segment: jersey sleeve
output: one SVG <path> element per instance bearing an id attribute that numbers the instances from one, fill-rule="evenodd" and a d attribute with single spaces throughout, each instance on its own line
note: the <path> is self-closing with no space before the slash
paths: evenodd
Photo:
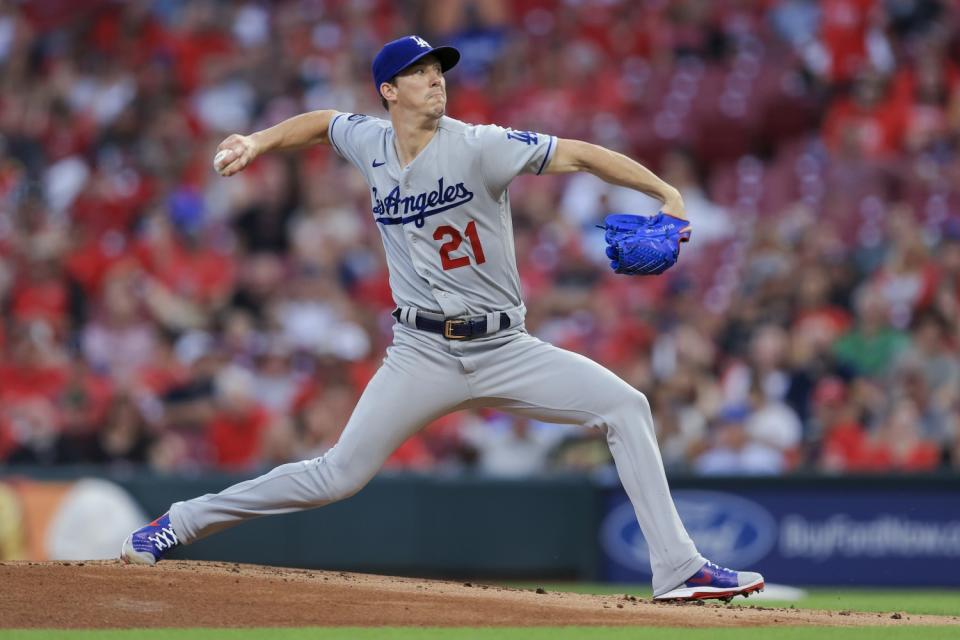
<path id="1" fill-rule="evenodd" d="M 524 173 L 542 174 L 556 150 L 557 142 L 555 136 L 533 132 L 508 129 L 495 125 L 480 126 L 481 151 L 481 166 L 484 179 L 491 193 L 498 196 L 517 175 Z"/>
<path id="2" fill-rule="evenodd" d="M 330 142 L 337 154 L 353 164 L 366 175 L 367 159 L 376 153 L 383 127 L 383 120 L 362 114 L 352 113 L 337 113 L 331 121 L 328 130 L 328 135 Z"/>

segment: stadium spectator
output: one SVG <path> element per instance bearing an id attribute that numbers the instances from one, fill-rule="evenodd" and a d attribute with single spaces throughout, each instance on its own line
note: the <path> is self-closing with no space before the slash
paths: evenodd
<path id="1" fill-rule="evenodd" d="M 157 337 L 157 327 L 140 308 L 139 275 L 134 268 L 114 268 L 105 279 L 102 300 L 102 311 L 94 312 L 94 319 L 87 323 L 82 336 L 83 351 L 86 360 L 94 370 L 102 372 L 117 380 L 128 380 L 137 376 L 155 357 Z"/>
<path id="2" fill-rule="evenodd" d="M 729 406 L 722 411 L 711 426 L 709 437 L 710 443 L 694 462 L 694 471 L 704 475 L 774 475 L 782 473 L 787 465 L 782 451 L 752 437 L 746 426 L 747 421 L 751 415 L 751 410 L 745 406 Z"/>
<path id="3" fill-rule="evenodd" d="M 946 443 L 951 433 L 950 411 L 955 411 L 960 399 L 960 359 L 957 354 L 957 345 L 949 337 L 949 324 L 938 314 L 931 311 L 915 319 L 914 328 L 911 334 L 911 344 L 900 356 L 895 366 L 907 396 L 911 396 L 924 413 L 937 417 L 933 422 L 924 422 L 924 434 L 940 442 Z"/>
<path id="4" fill-rule="evenodd" d="M 889 415 L 877 430 L 868 446 L 862 469 L 870 471 L 927 471 L 935 469 L 940 464 L 941 450 L 935 442 L 923 436 L 920 426 L 921 417 L 917 406 L 909 398 L 894 403 Z"/>
<path id="5" fill-rule="evenodd" d="M 148 462 L 154 438 L 151 427 L 143 416 L 143 411 L 135 398 L 131 394 L 115 395 L 99 428 L 89 462 L 114 465 L 142 465 Z"/>
<path id="6" fill-rule="evenodd" d="M 214 380 L 214 411 L 205 427 L 207 442 L 210 448 L 214 466 L 220 469 L 238 471 L 251 469 L 259 464 L 267 431 L 271 425 L 271 417 L 268 411 L 257 402 L 255 391 L 256 378 L 247 370 L 236 365 L 228 365 L 218 372 Z"/>
<path id="7" fill-rule="evenodd" d="M 570 427 L 561 425 L 548 425 L 517 416 L 498 413 L 492 413 L 485 417 L 477 415 L 463 425 L 460 431 L 464 445 L 472 450 L 470 458 L 474 460 L 476 469 L 483 474 L 498 477 L 523 477 L 542 473 L 548 469 L 551 453 L 564 438 Z"/>
<path id="8" fill-rule="evenodd" d="M 857 314 L 854 326 L 834 342 L 834 351 L 838 359 L 854 367 L 858 374 L 870 377 L 882 376 L 888 373 L 891 366 L 897 357 L 908 345 L 907 334 L 891 326 L 890 319 L 891 311 L 881 292 L 865 285 L 857 294 L 856 310 Z"/>

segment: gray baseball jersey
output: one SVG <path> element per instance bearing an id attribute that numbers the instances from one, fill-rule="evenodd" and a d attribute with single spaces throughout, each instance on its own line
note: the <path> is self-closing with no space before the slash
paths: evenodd
<path id="1" fill-rule="evenodd" d="M 514 248 L 508 185 L 519 173 L 541 173 L 557 147 L 555 136 L 509 130 L 495 125 L 470 125 L 448 117 L 441 118 L 436 135 L 408 166 L 402 167 L 395 148 L 395 134 L 391 122 L 359 114 L 338 114 L 332 119 L 328 133 L 334 149 L 362 172 L 371 190 L 371 209 L 381 234 L 390 271 L 390 284 L 397 305 L 442 312 L 447 317 L 484 314 L 521 306 L 521 295 Z"/>
<path id="2" fill-rule="evenodd" d="M 390 122 L 358 114 L 338 114 L 329 125 L 329 138 L 336 151 L 362 171 L 371 189 L 371 209 L 384 243 L 395 301 L 400 308 L 439 312 L 446 317 L 487 314 L 489 327 L 494 314 L 504 312 L 512 319 L 508 329 L 470 340 L 447 340 L 439 335 L 412 328 L 402 312 L 384 362 L 368 384 L 336 445 L 319 458 L 282 465 L 268 473 L 222 491 L 171 505 L 170 518 L 180 542 L 188 543 L 251 518 L 323 506 L 348 497 L 362 488 L 403 441 L 438 417 L 457 410 L 490 407 L 544 421 L 585 425 L 604 432 L 624 487 L 632 503 L 650 551 L 654 594 L 661 595 L 692 575 L 705 563 L 682 525 L 671 498 L 657 444 L 650 408 L 645 396 L 599 364 L 536 339 L 524 330 L 507 192 L 510 181 L 521 172 L 542 173 L 557 147 L 555 137 L 492 126 L 474 126 L 444 117 L 431 141 L 407 167 L 401 167 L 395 148 L 395 134 Z"/>

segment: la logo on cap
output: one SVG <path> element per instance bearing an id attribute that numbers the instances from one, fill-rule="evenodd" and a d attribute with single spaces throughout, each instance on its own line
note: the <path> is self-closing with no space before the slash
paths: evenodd
<path id="1" fill-rule="evenodd" d="M 431 48 L 430 44 L 422 38 L 418 36 L 410 36 L 420 47 L 425 48 Z"/>

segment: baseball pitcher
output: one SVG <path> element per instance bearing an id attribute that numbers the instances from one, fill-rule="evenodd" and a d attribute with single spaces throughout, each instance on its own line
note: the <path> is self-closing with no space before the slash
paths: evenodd
<path id="1" fill-rule="evenodd" d="M 456 65 L 461 55 L 452 47 L 434 47 L 418 36 L 408 36 L 386 44 L 373 60 L 373 81 L 390 119 L 326 110 L 305 113 L 248 136 L 233 134 L 220 144 L 213 164 L 223 176 L 235 175 L 263 153 L 326 143 L 361 172 L 370 188 L 370 210 L 385 248 L 395 308 L 394 340 L 382 364 L 363 393 L 337 444 L 321 457 L 285 465 L 220 492 L 173 504 L 168 513 L 133 533 L 123 543 L 121 557 L 126 562 L 153 564 L 173 547 L 189 543 L 252 518 L 319 507 L 349 497 L 361 489 L 402 442 L 439 416 L 462 409 L 490 407 L 544 421 L 585 425 L 604 432 L 624 486 L 650 549 L 654 598 L 686 600 L 746 595 L 765 587 L 762 575 L 720 568 L 700 555 L 681 523 L 670 495 L 646 397 L 603 367 L 582 356 L 544 343 L 526 332 L 512 231 L 508 186 L 519 173 L 548 174 L 587 171 L 610 183 L 636 189 L 663 201 L 661 213 L 651 218 L 615 214 L 606 219 L 607 254 L 616 273 L 658 274 L 676 262 L 680 243 L 691 236 L 679 193 L 637 162 L 596 145 L 546 134 L 463 123 L 444 115 L 447 100 L 444 73 Z"/>

